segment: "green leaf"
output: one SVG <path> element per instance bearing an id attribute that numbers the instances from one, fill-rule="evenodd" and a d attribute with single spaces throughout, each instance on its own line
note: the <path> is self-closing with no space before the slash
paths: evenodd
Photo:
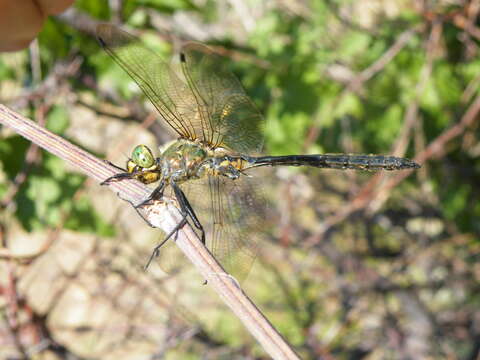
<path id="1" fill-rule="evenodd" d="M 25 229 L 29 231 L 40 230 L 49 227 L 61 226 L 78 231 L 92 232 L 104 236 L 111 236 L 114 232 L 113 228 L 103 221 L 100 215 L 96 213 L 86 197 L 78 199 L 74 198 L 83 185 L 85 177 L 81 175 L 72 173 L 66 171 L 64 161 L 48 153 L 42 152 L 41 157 L 43 161 L 39 166 L 31 165 L 26 181 L 20 188 L 15 198 L 18 209 L 15 214 Z M 23 140 L 18 142 L 18 137 L 13 137 L 0 142 L 0 151 L 3 168 L 11 180 L 23 167 L 25 150 L 29 143 Z"/>
<path id="2" fill-rule="evenodd" d="M 348 59 L 364 54 L 367 49 L 369 45 L 371 40 L 371 36 L 367 33 L 357 32 L 350 32 L 341 38 L 342 40 L 338 49 L 338 56 L 344 59 Z"/>
<path id="3" fill-rule="evenodd" d="M 363 108 L 362 104 L 360 100 L 356 95 L 352 93 L 347 93 L 349 94 L 344 95 L 338 103 L 335 109 L 335 116 L 339 117 L 347 115 L 355 116 L 359 117 L 363 115 Z"/>
<path id="4" fill-rule="evenodd" d="M 62 106 L 57 105 L 52 107 L 47 116 L 46 128 L 55 133 L 61 134 L 68 128 L 69 124 L 69 114 L 66 108 Z"/>

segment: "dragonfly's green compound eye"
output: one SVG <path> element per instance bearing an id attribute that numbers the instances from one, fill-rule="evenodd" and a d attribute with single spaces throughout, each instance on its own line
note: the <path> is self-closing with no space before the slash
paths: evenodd
<path id="1" fill-rule="evenodd" d="M 148 168 L 152 167 L 155 163 L 155 159 L 151 151 L 147 146 L 143 145 L 137 145 L 132 152 L 132 161 L 137 165 L 142 168 Z"/>

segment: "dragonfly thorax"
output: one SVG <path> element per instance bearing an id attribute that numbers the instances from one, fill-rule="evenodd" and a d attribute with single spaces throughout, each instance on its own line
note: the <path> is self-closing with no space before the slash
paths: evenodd
<path id="1" fill-rule="evenodd" d="M 209 150 L 199 143 L 187 140 L 177 140 L 164 151 L 159 159 L 159 165 L 161 172 L 161 177 L 167 182 L 171 180 L 180 183 L 192 179 L 199 178 L 199 169 L 208 156 Z"/>
<path id="2" fill-rule="evenodd" d="M 177 183 L 202 178 L 206 176 L 220 176 L 227 177 L 231 179 L 237 179 L 247 164 L 247 160 L 240 156 L 234 156 L 228 155 L 228 150 L 221 148 L 211 149 L 204 145 L 198 142 L 187 140 L 178 140 L 168 147 L 162 154 L 159 163 L 162 179 L 168 182 L 172 180 Z"/>

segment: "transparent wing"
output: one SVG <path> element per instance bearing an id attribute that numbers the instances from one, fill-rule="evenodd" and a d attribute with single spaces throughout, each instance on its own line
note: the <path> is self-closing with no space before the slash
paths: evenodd
<path id="1" fill-rule="evenodd" d="M 243 176 L 236 180 L 213 176 L 202 180 L 189 181 L 181 186 L 206 232 L 206 245 L 223 267 L 240 282 L 245 279 L 249 272 L 257 254 L 259 238 L 264 231 L 262 227 L 266 214 L 266 204 L 258 183 L 254 179 Z M 179 251 L 173 241 L 168 241 L 160 250 L 158 261 L 159 266 L 165 271 L 170 273 L 182 266 L 184 257 Z"/>
<path id="2" fill-rule="evenodd" d="M 260 114 L 244 91 L 240 83 L 218 55 L 205 46 L 195 43 L 189 43 L 181 50 L 180 59 L 184 79 L 180 79 L 170 66 L 152 51 L 143 45 L 139 39 L 109 24 L 102 24 L 97 27 L 97 37 L 104 50 L 132 77 L 169 125 L 182 137 L 193 140 L 199 139 L 213 147 L 223 146 L 242 153 L 260 152 L 263 139 L 262 131 L 263 120 Z"/>
<path id="3" fill-rule="evenodd" d="M 214 146 L 223 146 L 240 153 L 260 152 L 263 144 L 263 132 L 264 120 L 258 110 L 245 92 L 241 84 L 222 59 L 209 48 L 199 43 L 187 43 L 182 49 L 180 56 L 183 72 L 187 83 L 195 97 L 198 105 L 202 125 L 208 129 L 205 140 Z"/>
<path id="4" fill-rule="evenodd" d="M 139 86 L 165 120 L 181 137 L 194 140 L 199 137 L 197 124 L 195 120 L 198 116 L 198 110 L 196 102 L 190 89 L 161 58 L 152 51 L 144 46 L 139 39 L 109 24 L 101 24 L 96 28 L 97 37 L 102 47 L 130 76 Z"/>

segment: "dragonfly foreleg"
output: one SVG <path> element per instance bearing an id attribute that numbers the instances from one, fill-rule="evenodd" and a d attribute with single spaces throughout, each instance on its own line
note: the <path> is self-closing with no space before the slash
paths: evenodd
<path id="1" fill-rule="evenodd" d="M 108 160 L 104 159 L 106 160 L 103 160 L 105 163 L 113 167 L 115 167 L 115 168 L 124 172 L 126 172 L 126 169 L 125 169 L 121 167 L 116 165 Z"/>
<path id="2" fill-rule="evenodd" d="M 159 172 L 156 170 L 138 170 L 138 171 L 118 173 L 108 178 L 101 183 L 101 185 L 106 185 L 114 181 L 120 181 L 126 179 L 135 179 L 145 184 L 148 184 L 159 180 Z M 120 169 L 124 171 L 124 169 Z"/>
<path id="3" fill-rule="evenodd" d="M 107 185 L 112 182 L 115 181 L 120 181 L 126 179 L 130 179 L 134 178 L 133 174 L 131 173 L 126 172 L 122 173 L 118 173 L 112 176 L 101 182 L 101 185 Z"/>

